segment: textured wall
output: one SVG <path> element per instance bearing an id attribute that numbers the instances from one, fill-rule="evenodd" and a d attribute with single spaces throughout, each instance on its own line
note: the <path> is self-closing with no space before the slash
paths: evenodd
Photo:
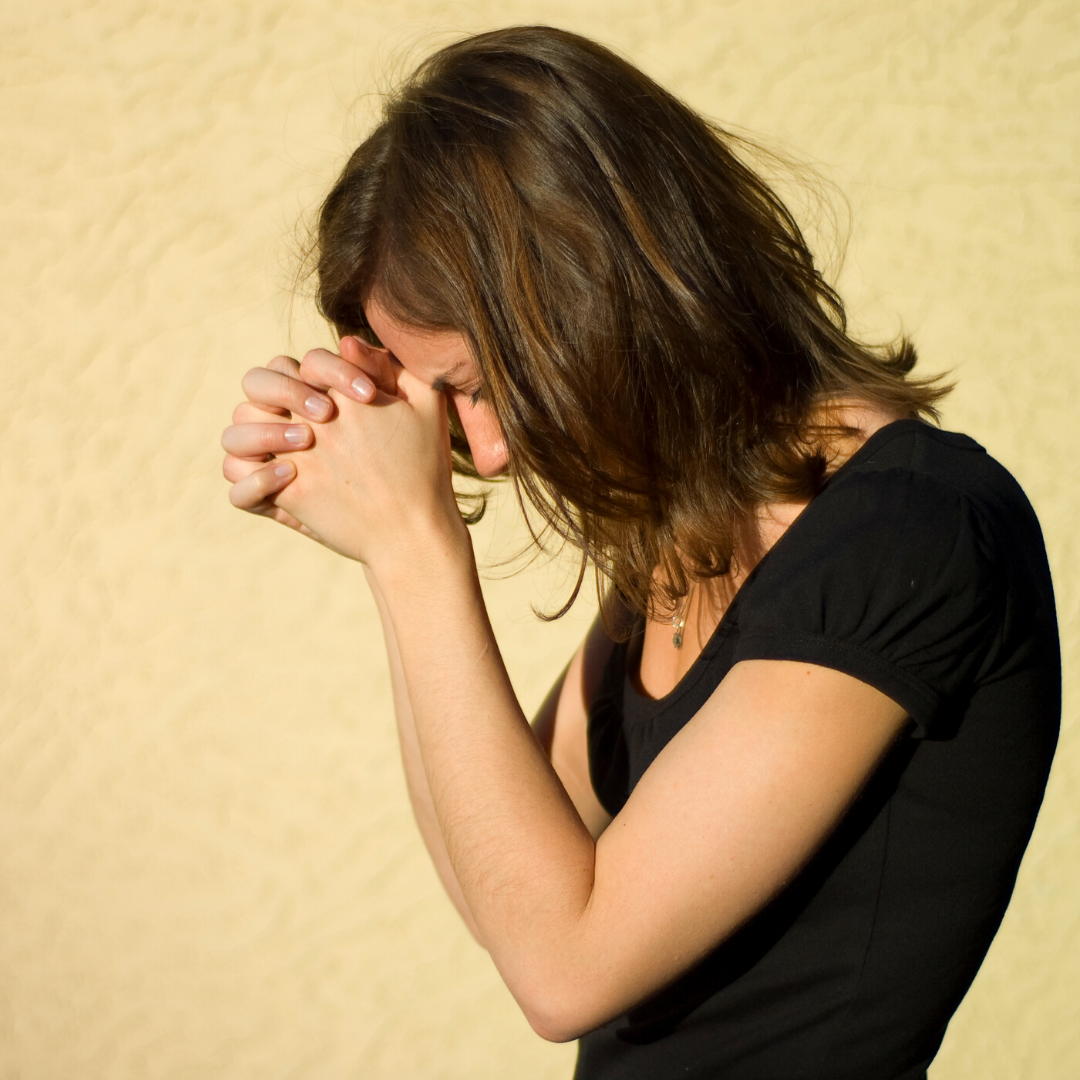
<path id="1" fill-rule="evenodd" d="M 976 436 L 1018 474 L 1042 516 L 1059 592 L 1067 675 L 1064 737 L 1043 814 L 1003 931 L 948 1035 L 933 1080 L 1063 1080 L 1080 1075 L 1075 989 L 1080 965 L 1080 743 L 1076 670 L 1080 637 L 1078 518 L 1077 193 L 1076 133 L 1080 6 L 1075 0 L 509 0 L 456 3 L 310 0 L 4 0 L 0 5 L 0 275 L 2 566 L 0 779 L 0 1079 L 13 1080 L 211 1080 L 568 1077 L 574 1049 L 544 1045 L 529 1032 L 487 960 L 456 923 L 415 838 L 400 780 L 376 622 L 358 570 L 292 535 L 228 509 L 216 445 L 245 369 L 285 349 L 327 340 L 301 301 L 290 325 L 287 285 L 296 218 L 318 199 L 369 113 L 368 98 L 403 50 L 430 47 L 433 33 L 546 20 L 616 45 L 701 110 L 776 137 L 819 163 L 849 196 L 855 223 L 843 284 L 863 328 L 891 334 L 901 315 L 931 369 L 954 368 L 960 380 L 945 421 Z M 525 704 L 534 705 L 571 650 L 589 613 L 546 627 L 528 609 L 559 594 L 557 573 L 491 582 L 492 614 Z M 514 543 L 509 510 L 479 545 L 494 556 Z"/>

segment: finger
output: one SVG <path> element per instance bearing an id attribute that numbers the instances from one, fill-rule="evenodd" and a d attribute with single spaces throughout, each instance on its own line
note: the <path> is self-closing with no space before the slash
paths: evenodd
<path id="1" fill-rule="evenodd" d="M 223 462 L 222 472 L 225 479 L 231 483 L 235 483 L 264 467 L 266 463 L 239 458 L 232 455 L 226 455 Z"/>
<path id="2" fill-rule="evenodd" d="M 311 386 L 321 389 L 333 389 L 354 400 L 367 403 L 375 399 L 378 389 L 393 395 L 396 388 L 387 351 L 375 349 L 351 337 L 342 339 L 340 356 L 324 349 L 312 350 L 306 354 L 300 368 L 300 377 Z"/>
<path id="3" fill-rule="evenodd" d="M 318 539 L 316 535 L 286 510 L 270 501 L 251 507 L 245 506 L 239 507 L 248 512 L 269 518 L 296 530 L 307 536 Z M 235 481 L 241 479 L 259 466 L 233 458 L 226 458 L 223 471 L 227 478 Z"/>
<path id="4" fill-rule="evenodd" d="M 300 370 L 300 376 L 308 385 L 323 390 L 333 388 L 345 396 L 364 403 L 370 402 L 376 395 L 376 386 L 369 374 L 360 367 L 325 349 L 315 349 L 305 354 Z"/>
<path id="5" fill-rule="evenodd" d="M 265 366 L 270 370 L 275 371 L 297 379 L 300 365 L 295 359 L 282 355 L 278 355 Z"/>
<path id="6" fill-rule="evenodd" d="M 280 418 L 290 419 L 291 414 L 288 410 L 281 408 L 275 408 L 263 405 L 256 405 L 248 401 L 242 401 L 234 410 L 232 418 L 232 424 L 267 422 L 278 422 Z"/>
<path id="7" fill-rule="evenodd" d="M 427 414 L 440 411 L 444 412 L 447 404 L 447 395 L 424 382 L 400 366 L 397 374 L 398 396 L 415 408 Z"/>
<path id="8" fill-rule="evenodd" d="M 225 428 L 221 440 L 222 449 L 234 457 L 263 461 L 270 455 L 306 448 L 312 444 L 313 436 L 311 428 L 302 424 L 262 423 L 243 423 Z"/>
<path id="9" fill-rule="evenodd" d="M 289 374 L 266 367 L 252 369 L 245 374 L 241 384 L 244 393 L 251 402 L 257 405 L 286 410 L 290 413 L 318 422 L 329 420 L 333 414 L 333 405 L 328 397 L 313 390 L 310 386 Z"/>
<path id="10" fill-rule="evenodd" d="M 396 393 L 396 370 L 398 366 L 392 354 L 387 348 L 376 348 L 355 335 L 348 335 L 340 338 L 339 347 L 342 359 L 364 371 L 379 389 L 391 395 Z"/>
<path id="11" fill-rule="evenodd" d="M 288 409 L 265 404 L 260 407 L 253 406 L 251 402 L 242 402 L 234 412 L 233 424 L 267 419 L 272 416 L 282 416 L 289 418 L 291 414 Z M 265 366 L 270 370 L 298 379 L 299 363 L 291 357 L 278 355 Z M 245 407 L 261 409 L 261 415 L 250 413 L 243 415 L 239 415 Z"/>
<path id="12" fill-rule="evenodd" d="M 286 487 L 296 477 L 296 469 L 292 462 L 285 460 L 278 460 L 249 473 L 234 482 L 229 493 L 230 502 L 237 508 L 257 512 L 269 505 L 272 498 Z M 240 471 L 230 464 L 237 459 L 227 457 L 223 470 L 228 477 L 229 472 Z"/>

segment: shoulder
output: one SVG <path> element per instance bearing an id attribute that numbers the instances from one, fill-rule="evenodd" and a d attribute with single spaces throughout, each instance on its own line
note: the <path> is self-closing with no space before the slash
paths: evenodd
<path id="1" fill-rule="evenodd" d="M 1032 507 L 1015 479 L 974 440 L 962 434 L 943 431 L 917 420 L 901 420 L 880 430 L 840 469 L 794 524 L 773 562 L 782 564 L 790 557 L 787 549 L 796 549 L 796 557 L 802 563 L 807 549 L 830 549 L 884 573 L 909 561 L 949 560 L 959 572 L 965 555 L 973 573 L 983 573 L 991 563 L 1002 563 L 1018 539 L 1042 550 L 1042 536 Z"/>
<path id="2" fill-rule="evenodd" d="M 1035 564 L 1045 565 L 1041 536 L 1031 507 L 1013 478 L 973 440 L 914 421 L 901 421 L 881 430 L 836 474 L 765 557 L 744 592 L 738 610 L 739 659 L 798 659 L 837 667 L 872 683 L 906 706 L 920 728 L 930 725 L 943 704 L 984 670 L 1018 594 L 1032 611 L 1049 588 L 1048 573 L 1039 573 Z M 1016 571 L 1014 552 L 1030 549 L 1033 571 L 1022 579 Z M 1052 616 L 1052 601 L 1041 606 Z"/>
<path id="3" fill-rule="evenodd" d="M 762 562 L 752 591 L 757 601 L 772 588 L 798 589 L 800 582 L 816 592 L 825 589 L 834 600 L 870 589 L 879 599 L 895 603 L 894 588 L 904 593 L 924 587 L 931 577 L 984 578 L 996 561 L 995 536 L 1009 515 L 1003 504 L 1007 502 L 1011 477 L 970 438 L 937 430 L 917 421 L 900 421 L 876 433 L 830 481 L 793 523 Z"/>
<path id="4" fill-rule="evenodd" d="M 976 441 L 964 434 L 942 430 L 920 420 L 900 420 L 877 431 L 827 485 L 821 496 L 832 493 L 823 501 L 827 504 L 857 486 L 864 496 L 883 502 L 957 503 L 961 500 L 979 513 L 991 528 L 1037 526 L 1031 506 L 1015 478 Z"/>

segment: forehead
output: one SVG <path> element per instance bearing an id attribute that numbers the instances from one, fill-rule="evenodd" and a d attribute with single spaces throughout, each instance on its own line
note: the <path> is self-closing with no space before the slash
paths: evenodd
<path id="1" fill-rule="evenodd" d="M 473 380 L 477 376 L 472 356 L 464 337 L 455 331 L 428 330 L 402 324 L 394 320 L 374 298 L 365 304 L 365 313 L 369 324 L 382 343 L 409 372 L 439 389 Z"/>

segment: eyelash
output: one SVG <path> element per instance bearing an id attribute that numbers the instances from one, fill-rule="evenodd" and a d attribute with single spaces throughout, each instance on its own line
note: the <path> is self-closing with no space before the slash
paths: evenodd
<path id="1" fill-rule="evenodd" d="M 478 405 L 482 398 L 482 388 L 477 388 L 473 393 L 469 395 L 469 400 L 470 406 L 474 407 Z"/>

